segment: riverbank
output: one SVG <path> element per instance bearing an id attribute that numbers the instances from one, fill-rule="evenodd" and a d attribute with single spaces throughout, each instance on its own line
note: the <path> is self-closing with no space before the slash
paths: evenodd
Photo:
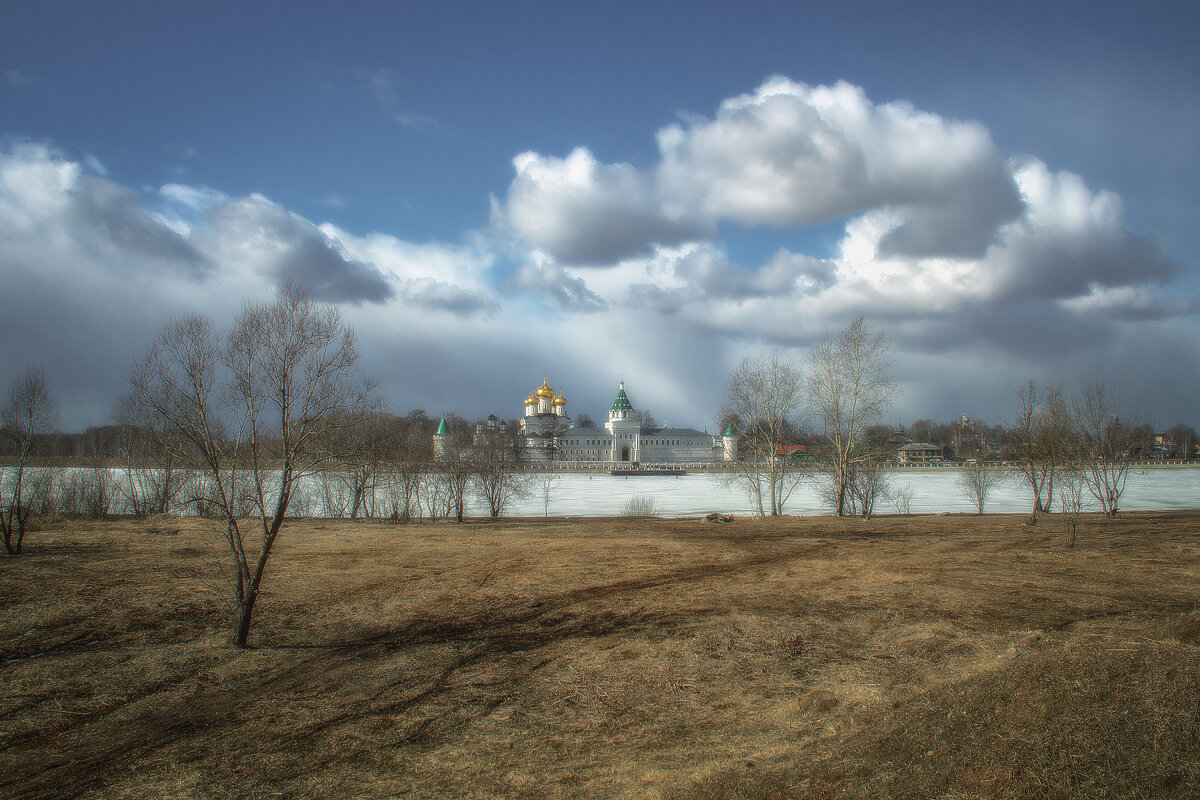
<path id="1" fill-rule="evenodd" d="M 479 520 L 403 526 L 330 520 L 288 521 L 271 562 L 248 650 L 232 649 L 211 522 L 175 517 L 104 522 L 64 521 L 29 534 L 26 555 L 0 561 L 0 648 L 6 691 L 0 694 L 0 795 L 13 798 L 289 797 L 736 798 L 1033 797 L 1194 797 L 1200 790 L 1196 711 L 1200 698 L 1200 615 L 1196 614 L 1200 511 L 1083 518 L 1074 550 L 1054 517 L 1030 528 L 1020 516 L 896 516 L 876 519 L 788 518 L 709 524 L 696 519 Z"/>

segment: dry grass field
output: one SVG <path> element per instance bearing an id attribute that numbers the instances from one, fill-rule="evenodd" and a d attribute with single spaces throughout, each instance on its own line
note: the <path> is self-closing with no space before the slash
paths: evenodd
<path id="1" fill-rule="evenodd" d="M 1061 522 L 1050 517 L 1030 528 L 1020 516 L 738 519 L 727 525 L 691 520 L 522 520 L 404 525 L 315 520 L 289 522 L 270 565 L 248 651 L 230 647 L 228 615 L 211 562 L 216 539 L 200 520 L 59 521 L 27 536 L 27 555 L 0 561 L 0 798 L 665 798 L 1110 798 L 1200 797 L 1200 512 L 1084 517 L 1077 549 L 1067 550 Z"/>

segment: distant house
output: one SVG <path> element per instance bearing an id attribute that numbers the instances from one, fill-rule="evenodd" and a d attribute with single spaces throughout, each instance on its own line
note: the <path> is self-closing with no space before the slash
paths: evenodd
<path id="1" fill-rule="evenodd" d="M 776 456 L 795 459 L 795 460 L 806 458 L 808 455 L 806 446 L 802 445 L 781 445 L 776 448 Z"/>
<path id="2" fill-rule="evenodd" d="M 902 446 L 897 449 L 897 463 L 902 466 L 938 463 L 943 462 L 943 448 L 939 446 L 928 443 L 913 442 Z"/>

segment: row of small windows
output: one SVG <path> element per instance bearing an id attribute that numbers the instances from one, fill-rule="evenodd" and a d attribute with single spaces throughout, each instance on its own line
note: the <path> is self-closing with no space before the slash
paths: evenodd
<path id="1" fill-rule="evenodd" d="M 644 445 L 648 447 L 661 446 L 699 446 L 698 442 L 686 442 L 677 439 L 671 440 L 659 440 L 647 437 L 644 441 Z M 576 448 L 586 446 L 607 446 L 611 442 L 603 440 L 590 439 L 580 442 L 570 442 L 569 445 Z M 629 439 L 633 436 L 624 434 L 616 437 L 620 439 Z"/>
<path id="2" fill-rule="evenodd" d="M 681 446 L 699 446 L 698 442 L 685 442 L 682 440 L 658 440 L 647 438 L 644 443 L 646 447 Z M 582 442 L 570 442 L 568 446 L 577 447 L 600 445 L 608 445 L 606 441 L 590 439 Z M 620 438 L 631 438 L 626 436 L 619 437 Z"/>

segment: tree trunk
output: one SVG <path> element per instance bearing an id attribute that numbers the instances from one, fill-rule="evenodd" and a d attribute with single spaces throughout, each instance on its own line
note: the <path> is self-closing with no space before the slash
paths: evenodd
<path id="1" fill-rule="evenodd" d="M 236 609 L 234 640 L 235 645 L 243 648 L 247 647 L 248 636 L 251 625 L 253 611 L 258 592 L 256 585 L 254 588 L 244 594 L 237 604 Z"/>
<path id="2" fill-rule="evenodd" d="M 770 505 L 772 517 L 779 515 L 777 500 L 777 487 L 776 483 L 778 479 L 777 469 L 774 463 L 771 463 L 769 468 L 770 486 L 771 498 Z"/>
<path id="3" fill-rule="evenodd" d="M 12 517 L 11 508 L 6 511 L 0 509 L 0 535 L 2 535 L 4 545 L 8 555 L 16 555 L 11 543 L 12 533 Z M 4 476 L 0 472 L 0 480 Z"/>
<path id="4" fill-rule="evenodd" d="M 846 512 L 846 498 L 849 487 L 849 480 L 848 471 L 845 464 L 838 464 L 838 473 L 837 506 L 836 512 L 839 517 L 844 516 Z"/>

